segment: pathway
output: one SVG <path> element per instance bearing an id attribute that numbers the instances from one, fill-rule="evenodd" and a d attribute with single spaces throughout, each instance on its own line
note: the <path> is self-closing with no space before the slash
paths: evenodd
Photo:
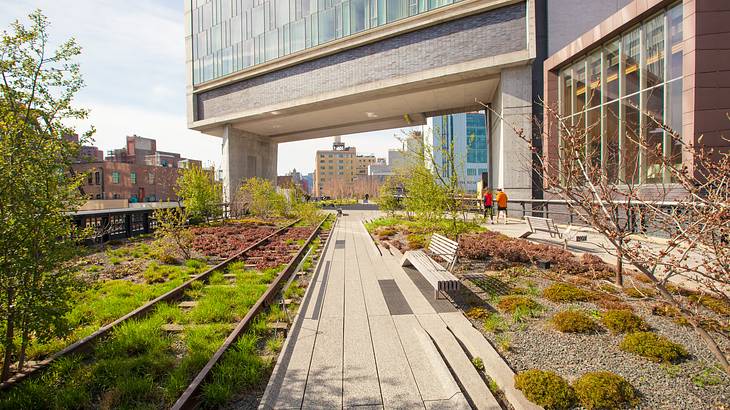
<path id="1" fill-rule="evenodd" d="M 508 398 L 515 397 L 518 409 L 531 407 L 512 386 L 512 374 L 494 350 L 464 316 L 448 302 L 433 300 L 431 286 L 417 274 L 402 269 L 398 258 L 386 252 L 383 256 L 370 238 L 362 223 L 362 218 L 371 218 L 378 214 L 372 212 L 348 211 L 334 227 L 328 247 L 325 251 L 283 348 L 261 403 L 261 409 L 328 408 L 461 408 L 500 409 L 498 404 L 471 363 L 469 355 L 482 357 L 489 370 L 496 369 L 498 382 L 507 383 Z"/>

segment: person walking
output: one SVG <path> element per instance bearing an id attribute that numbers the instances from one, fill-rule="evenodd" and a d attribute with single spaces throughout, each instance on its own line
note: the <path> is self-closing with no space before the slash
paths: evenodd
<path id="1" fill-rule="evenodd" d="M 498 189 L 496 197 L 497 205 L 498 209 L 497 214 L 497 223 L 499 223 L 500 214 L 504 213 L 505 224 L 507 224 L 507 207 L 508 197 L 506 193 L 502 189 Z"/>
<path id="2" fill-rule="evenodd" d="M 490 220 L 493 225 L 494 223 L 494 217 L 493 200 L 492 191 L 488 188 L 483 191 L 483 195 L 484 217 L 485 219 L 489 215 Z"/>

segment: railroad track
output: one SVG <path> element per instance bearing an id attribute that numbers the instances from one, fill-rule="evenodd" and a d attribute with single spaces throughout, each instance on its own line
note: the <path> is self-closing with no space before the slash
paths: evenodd
<path id="1" fill-rule="evenodd" d="M 291 283 L 294 275 L 301 266 L 308 253 L 309 246 L 315 238 L 319 237 L 324 241 L 319 248 L 320 256 L 326 248 L 330 237 L 329 232 L 322 236 L 320 232 L 322 226 L 329 216 L 321 221 L 295 255 L 291 258 L 286 266 L 269 285 L 267 289 L 229 335 L 224 342 L 177 400 L 171 408 L 175 410 L 194 409 L 199 403 L 199 394 L 205 382 L 210 376 L 216 365 L 237 340 L 250 326 L 256 317 L 260 314 L 279 297 L 283 298 L 282 293 Z"/>
<path id="2" fill-rule="evenodd" d="M 270 234 L 229 258 L 221 262 L 166 293 L 146 303 L 133 311 L 102 327 L 90 335 L 75 342 L 44 360 L 36 363 L 34 367 L 23 373 L 18 374 L 0 385 L 0 391 L 9 389 L 27 378 L 38 375 L 58 359 L 77 353 L 87 352 L 93 349 L 94 344 L 102 340 L 122 324 L 134 319 L 142 318 L 151 312 L 162 302 L 169 302 L 177 300 L 183 297 L 187 291 L 201 283 L 206 284 L 213 274 L 222 271 L 234 262 L 241 260 L 245 263 L 271 259 L 259 251 L 280 237 L 284 236 L 291 230 L 301 229 L 293 226 L 300 221 L 296 220 Z M 284 270 L 273 280 L 267 289 L 244 318 L 235 328 L 221 348 L 226 347 L 218 357 L 231 345 L 231 340 L 235 341 L 241 333 L 248 325 L 253 317 L 263 309 L 270 302 L 282 285 L 291 275 L 294 269 L 302 259 L 306 251 L 320 230 L 327 218 L 324 218 L 315 228 L 291 259 Z M 257 252 L 259 260 L 247 261 L 246 256 Z"/>

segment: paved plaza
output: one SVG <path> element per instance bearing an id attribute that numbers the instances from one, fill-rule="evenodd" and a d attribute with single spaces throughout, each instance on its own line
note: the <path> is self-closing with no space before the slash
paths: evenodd
<path id="1" fill-rule="evenodd" d="M 375 212 L 347 211 L 333 229 L 332 236 L 280 355 L 260 408 L 284 409 L 303 408 L 464 408 L 499 409 L 499 405 L 471 363 L 470 356 L 483 358 L 490 374 L 509 386 L 506 390 L 507 397 L 520 408 L 532 407 L 512 386 L 512 373 L 489 344 L 464 316 L 446 300 L 433 300 L 433 288 L 414 271 L 401 269 L 399 258 L 377 248 L 361 221 L 377 216 Z"/>

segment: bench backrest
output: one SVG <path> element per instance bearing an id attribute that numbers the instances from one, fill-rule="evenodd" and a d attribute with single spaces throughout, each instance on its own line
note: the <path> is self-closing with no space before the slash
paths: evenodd
<path id="1" fill-rule="evenodd" d="M 529 216 L 525 216 L 525 219 L 530 227 L 531 231 L 542 231 L 547 232 L 553 234 L 560 234 L 559 230 L 552 219 L 548 218 L 535 217 Z"/>
<path id="2" fill-rule="evenodd" d="M 438 234 L 433 234 L 430 241 L 428 249 L 431 253 L 440 257 L 447 262 L 447 269 L 449 269 L 455 264 L 457 256 L 458 243 Z"/>

